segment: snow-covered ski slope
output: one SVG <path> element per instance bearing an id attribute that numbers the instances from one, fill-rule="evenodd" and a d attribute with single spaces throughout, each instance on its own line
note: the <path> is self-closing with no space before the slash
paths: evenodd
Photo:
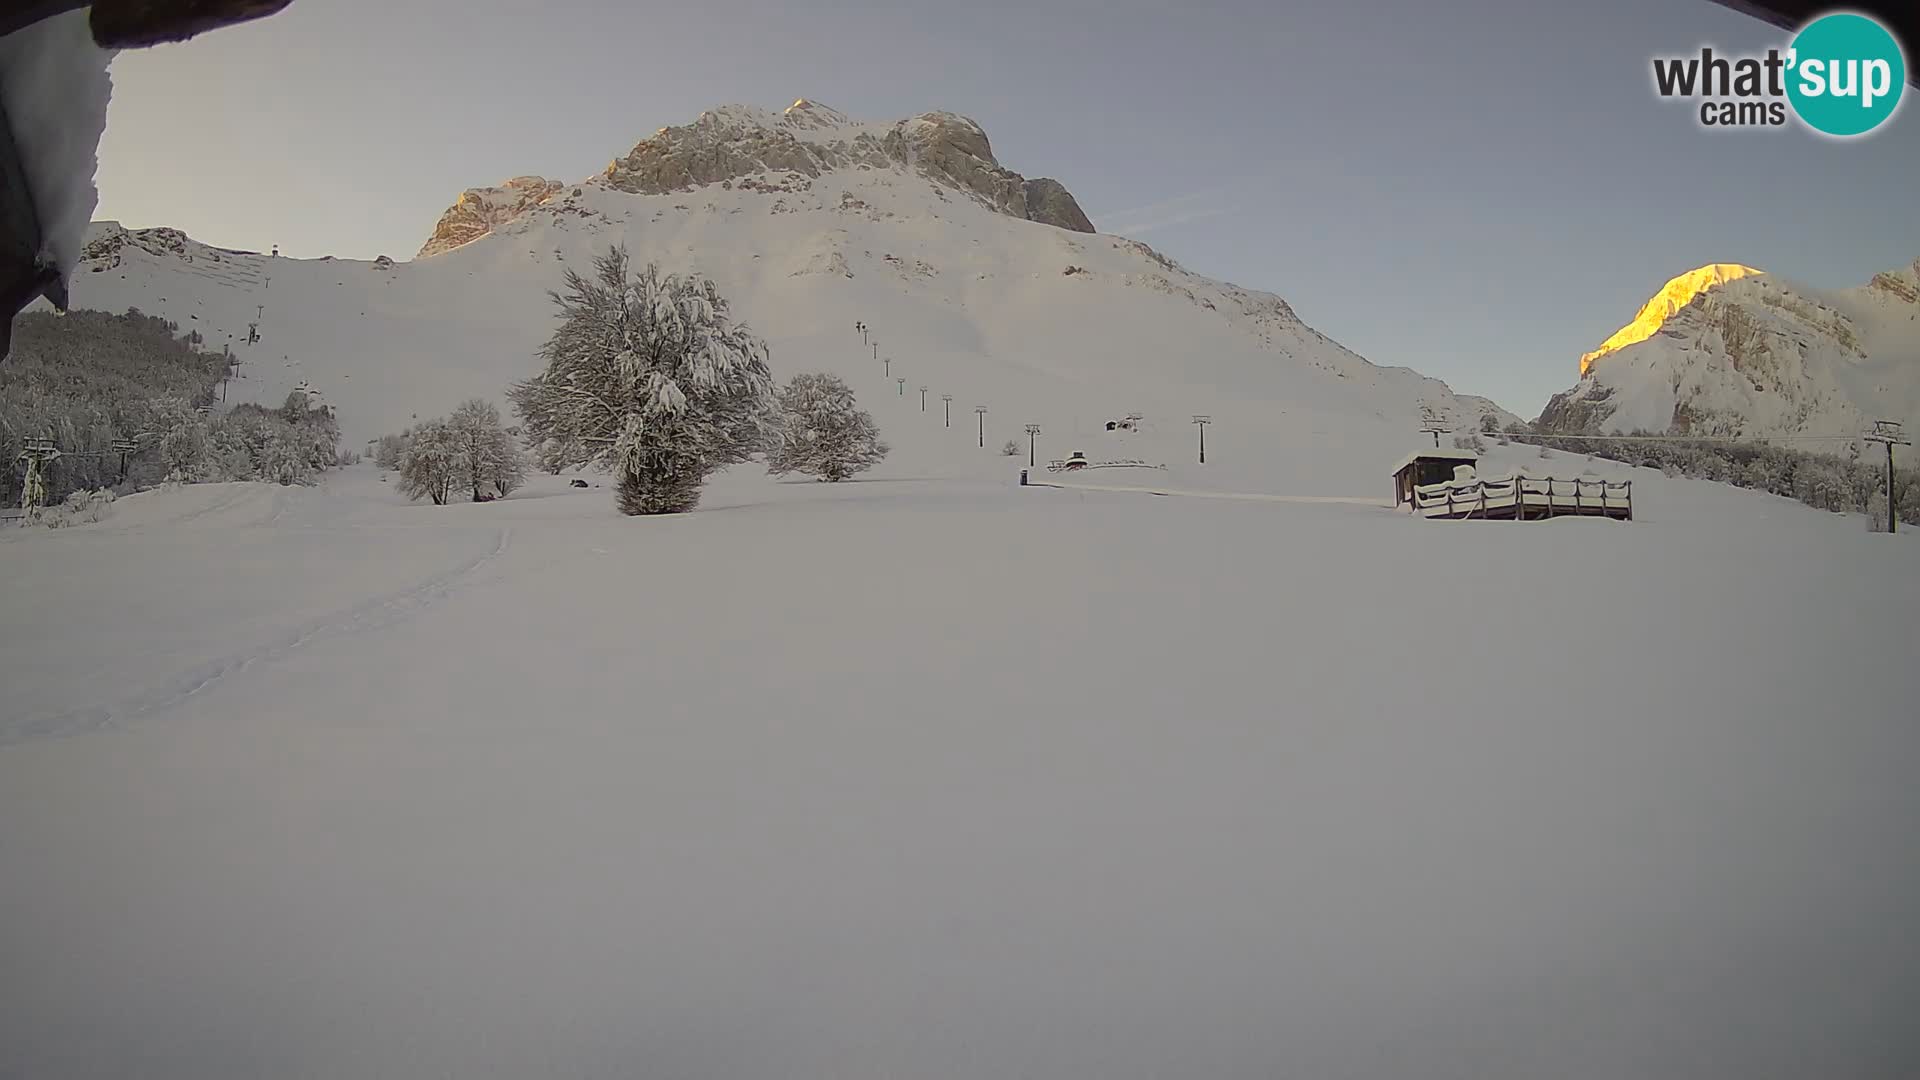
<path id="1" fill-rule="evenodd" d="M 1908 933 L 1920 890 L 1913 859 L 1918 538 L 1871 536 L 1852 518 L 1702 482 L 1645 476 L 1641 521 L 1442 524 L 1366 507 L 1083 492 L 916 476 L 886 465 L 850 484 L 784 483 L 735 469 L 690 516 L 621 519 L 608 491 L 545 477 L 500 504 L 409 505 L 363 465 L 310 490 L 234 485 L 137 494 L 98 526 L 0 534 L 0 1075 L 88 1080 L 99 1077 L 974 1077 L 1767 1078 L 1915 1076 L 1920 1053 L 1904 1003 L 1920 997 Z"/>
<path id="2" fill-rule="evenodd" d="M 812 177 L 778 173 L 662 195 L 633 194 L 593 181 L 570 187 L 478 239 L 440 255 L 388 265 L 337 259 L 301 260 L 219 252 L 172 233 L 127 235 L 103 223 L 73 285 L 76 304 L 119 311 L 130 305 L 200 330 L 215 350 L 230 342 L 246 363 L 236 389 L 249 399 L 276 400 L 304 380 L 335 404 L 350 442 L 443 412 L 471 394 L 499 398 L 507 384 L 535 370 L 534 353 L 554 325 L 547 291 L 559 287 L 563 267 L 589 270 L 593 255 L 623 242 L 638 260 L 712 276 L 743 319 L 769 340 L 776 375 L 819 369 L 845 376 L 905 458 L 942 473 L 974 466 L 952 452 L 963 435 L 978 443 L 974 407 L 986 405 L 989 451 L 1039 422 L 1050 454 L 1192 459 L 1190 415 L 1209 413 L 1214 482 L 1306 494 L 1350 494 L 1379 486 L 1378 472 L 1409 448 L 1424 408 L 1472 426 L 1495 406 L 1405 368 L 1375 366 L 1304 324 L 1280 298 L 1215 282 L 1180 268 L 1133 240 L 1071 231 L 1004 215 L 914 169 L 855 166 Z M 952 439 L 892 407 L 918 401 L 924 384 L 931 413 L 954 394 Z M 1135 411 L 1145 415 L 1145 432 L 1109 438 L 1103 424 Z M 880 345 L 877 359 L 852 327 L 865 321 Z M 260 343 L 247 346 L 248 324 L 259 322 Z"/>

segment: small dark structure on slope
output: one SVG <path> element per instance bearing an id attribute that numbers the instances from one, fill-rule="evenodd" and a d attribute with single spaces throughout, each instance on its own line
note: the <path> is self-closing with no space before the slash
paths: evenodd
<path id="1" fill-rule="evenodd" d="M 1416 487 L 1454 480 L 1456 467 L 1463 465 L 1474 466 L 1478 461 L 1478 454 L 1472 450 L 1452 449 L 1427 449 L 1414 452 L 1400 462 L 1393 471 L 1395 483 L 1395 507 L 1413 503 Z"/>

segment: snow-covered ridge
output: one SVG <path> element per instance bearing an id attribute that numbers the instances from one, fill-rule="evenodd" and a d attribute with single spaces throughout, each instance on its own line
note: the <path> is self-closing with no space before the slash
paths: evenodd
<path id="1" fill-rule="evenodd" d="M 417 257 L 433 256 L 473 241 L 524 216 L 531 209 L 554 201 L 565 188 L 593 187 L 637 195 L 684 194 L 708 187 L 755 189 L 788 193 L 805 190 L 835 172 L 880 171 L 916 176 L 964 196 L 999 214 L 1090 234 L 1094 227 L 1067 189 L 1056 180 L 1025 177 L 1000 165 L 980 124 L 951 112 L 930 112 L 896 122 L 858 122 L 835 109 L 803 98 L 779 113 L 748 105 L 727 105 L 704 112 L 690 124 L 662 128 L 613 162 L 600 174 L 573 185 L 536 176 L 517 177 L 497 187 L 468 188 L 441 218 Z"/>
<path id="2" fill-rule="evenodd" d="M 1876 274 L 1867 285 L 1832 291 L 1815 290 L 1742 267 L 1709 266 L 1670 281 L 1622 334 L 1651 324 L 1645 336 L 1613 343 L 1582 359 L 1584 375 L 1575 387 L 1552 398 L 1539 420 L 1544 429 L 1569 433 L 1659 432 L 1761 438 L 1795 435 L 1851 436 L 1872 419 L 1895 419 L 1920 427 L 1920 265 Z"/>

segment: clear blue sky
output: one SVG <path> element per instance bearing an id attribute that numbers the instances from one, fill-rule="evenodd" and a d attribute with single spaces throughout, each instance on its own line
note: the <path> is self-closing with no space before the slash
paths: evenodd
<path id="1" fill-rule="evenodd" d="M 1920 108 L 1910 101 L 1880 134 L 1845 144 L 1790 129 L 1711 134 L 1697 128 L 1688 107 L 1653 97 L 1648 58 L 1700 47 L 1760 50 L 1785 34 L 1703 0 L 1360 0 L 1314 3 L 1105 0 L 844 0 L 712 0 L 702 3 L 296 0 L 283 14 L 177 45 L 120 55 L 100 164 L 101 216 L 136 226 L 170 224 L 210 242 L 304 256 L 409 257 L 460 190 L 523 174 L 582 179 L 656 129 L 728 101 L 778 108 L 803 95 L 871 120 L 948 108 L 981 121 L 1006 166 L 1063 180 L 1102 229 L 1137 235 L 1200 273 L 1283 295 L 1308 322 L 1378 363 L 1409 365 L 1530 416 L 1577 375 L 1577 357 L 1619 326 L 1668 276 L 1710 261 L 1745 262 L 1815 286 L 1847 286 L 1920 257 Z"/>

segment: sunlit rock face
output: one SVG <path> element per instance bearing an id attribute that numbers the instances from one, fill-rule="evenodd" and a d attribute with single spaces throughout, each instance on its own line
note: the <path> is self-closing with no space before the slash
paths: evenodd
<path id="1" fill-rule="evenodd" d="M 690 124 L 664 128 L 609 165 L 599 180 L 611 188 L 637 194 L 659 194 L 743 181 L 801 184 L 840 169 L 906 169 L 962 192 L 1000 213 L 1078 232 L 1093 233 L 1093 225 L 1064 186 L 1048 178 L 1029 179 L 1000 165 L 980 124 L 951 112 L 931 112 L 893 123 L 863 123 L 850 120 L 841 112 L 803 98 L 780 114 L 737 104 L 707 111 Z"/>
<path id="2" fill-rule="evenodd" d="M 1596 349 L 1583 355 L 1580 360 L 1580 375 L 1585 376 L 1597 358 L 1652 337 L 1676 313 L 1691 303 L 1696 296 L 1709 289 L 1762 271 L 1742 265 L 1717 263 L 1703 266 L 1673 278 L 1641 308 L 1632 321 L 1617 331 Z"/>
<path id="3" fill-rule="evenodd" d="M 510 179 L 499 186 L 474 188 L 466 190 L 442 216 L 416 257 L 426 257 L 464 245 L 521 216 L 528 209 L 546 201 L 565 187 L 565 183 L 536 176 L 523 176 Z"/>

